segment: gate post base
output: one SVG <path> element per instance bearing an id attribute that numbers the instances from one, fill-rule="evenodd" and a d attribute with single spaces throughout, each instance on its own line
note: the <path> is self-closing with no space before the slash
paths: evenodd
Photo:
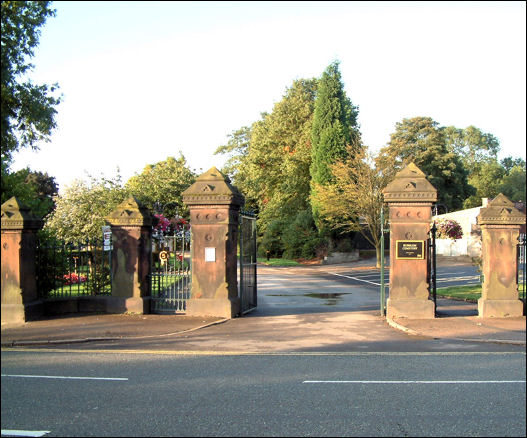
<path id="1" fill-rule="evenodd" d="M 419 319 L 435 319 L 435 309 L 434 302 L 430 300 L 395 300 L 388 298 L 387 303 L 387 318 L 390 319 L 398 318 Z"/>
<path id="2" fill-rule="evenodd" d="M 239 298 L 229 299 L 205 299 L 201 298 L 199 299 L 189 299 L 186 304 L 186 309 L 185 314 L 188 316 L 207 316 L 220 317 L 230 319 L 238 315 L 240 311 L 240 305 Z"/>
<path id="3" fill-rule="evenodd" d="M 22 304 L 1 304 L 1 325 L 18 325 L 26 323 L 25 312 L 25 306 Z"/>
<path id="4" fill-rule="evenodd" d="M 478 301 L 478 316 L 482 318 L 498 318 L 519 317 L 523 316 L 524 310 L 524 303 L 520 300 L 492 300 L 480 298 Z"/>
<path id="5" fill-rule="evenodd" d="M 149 297 L 108 297 L 108 300 L 106 304 L 106 313 L 125 313 L 148 314 L 149 312 L 150 301 Z"/>
<path id="6" fill-rule="evenodd" d="M 43 300 L 37 300 L 30 303 L 22 304 L 9 304 L 7 303 L 1 304 L 1 325 L 18 325 L 38 318 L 44 315 Z"/>

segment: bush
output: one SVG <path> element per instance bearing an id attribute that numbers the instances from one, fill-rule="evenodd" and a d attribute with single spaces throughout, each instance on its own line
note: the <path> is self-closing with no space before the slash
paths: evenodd
<path id="1" fill-rule="evenodd" d="M 282 239 L 283 241 L 284 252 L 283 256 L 290 259 L 299 258 L 310 259 L 315 257 L 317 249 L 322 242 L 315 225 L 312 215 L 311 210 L 305 210 L 298 213 L 293 222 L 285 228 Z"/>
<path id="2" fill-rule="evenodd" d="M 282 234 L 285 226 L 285 223 L 281 220 L 275 220 L 270 222 L 265 230 L 263 235 L 260 240 L 258 246 L 258 252 L 260 256 L 265 257 L 268 250 L 270 257 L 281 257 L 283 253 L 282 238 Z"/>

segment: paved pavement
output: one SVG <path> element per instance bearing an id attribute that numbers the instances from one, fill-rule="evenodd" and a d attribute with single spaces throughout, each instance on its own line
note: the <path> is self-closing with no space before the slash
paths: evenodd
<path id="1" fill-rule="evenodd" d="M 149 341 L 168 337 L 192 338 L 191 348 L 212 351 L 240 350 L 249 351 L 283 351 L 316 349 L 329 339 L 341 342 L 340 338 L 355 339 L 358 335 L 358 327 L 367 321 L 379 330 L 366 334 L 369 341 L 378 337 L 386 341 L 392 331 L 400 335 L 436 339 L 450 339 L 480 342 L 526 345 L 526 316 L 515 318 L 480 318 L 467 310 L 467 302 L 438 299 L 439 317 L 432 320 L 402 319 L 387 321 L 375 311 L 331 313 L 323 317 L 312 315 L 259 316 L 257 312 L 246 317 L 229 320 L 218 318 L 191 317 L 183 315 L 161 315 L 101 314 L 71 315 L 33 321 L 17 326 L 1 326 L 1 347 L 17 347 L 37 345 L 53 345 L 110 341 L 117 340 L 135 341 L 144 346 L 151 345 Z M 370 261 L 323 267 L 334 271 L 367 268 Z M 206 336 L 196 336 L 206 328 L 219 325 L 223 327 Z M 299 269 L 314 270 L 322 268 L 316 266 Z M 271 333 L 277 333 L 276 340 L 272 339 Z"/>

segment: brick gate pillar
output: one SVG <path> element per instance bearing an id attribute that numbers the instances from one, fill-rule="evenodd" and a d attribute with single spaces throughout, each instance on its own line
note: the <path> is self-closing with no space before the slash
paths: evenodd
<path id="1" fill-rule="evenodd" d="M 396 174 L 395 178 L 383 191 L 385 201 L 389 206 L 390 234 L 390 273 L 389 296 L 387 303 L 387 318 L 393 319 L 399 317 L 418 319 L 435 318 L 434 302 L 429 299 L 427 268 L 427 240 L 432 216 L 431 211 L 432 203 L 437 200 L 437 191 L 426 178 L 425 174 L 412 162 L 406 167 Z"/>
<path id="2" fill-rule="evenodd" d="M 518 298 L 517 269 L 517 248 L 520 226 L 526 222 L 526 215 L 515 208 L 513 203 L 504 194 L 500 194 L 491 201 L 486 208 L 481 209 L 477 219 L 482 231 L 482 269 L 483 273 L 482 296 L 478 301 L 478 317 L 514 317 L 523 315 L 523 302 Z"/>
<path id="3" fill-rule="evenodd" d="M 36 233 L 42 226 L 42 221 L 34 216 L 27 207 L 22 204 L 15 196 L 1 205 L 1 320 L 1 324 L 23 323 L 31 316 L 42 313 L 42 307 L 38 301 L 36 277 Z"/>
<path id="4" fill-rule="evenodd" d="M 243 196 L 230 183 L 229 179 L 214 167 L 199 177 L 193 185 L 183 192 L 183 200 L 190 210 L 190 217 L 192 240 L 192 290 L 191 299 L 187 302 L 186 315 L 217 316 L 231 319 L 239 313 L 239 302 L 237 280 L 237 248 L 239 211 L 244 202 Z"/>
<path id="5" fill-rule="evenodd" d="M 108 312 L 113 313 L 131 312 L 140 314 L 149 312 L 150 282 L 149 278 L 152 247 L 151 238 L 152 216 L 150 212 L 133 197 L 131 197 L 119 205 L 113 213 L 106 217 L 107 222 L 111 225 L 113 250 L 112 255 L 112 297 L 108 303 Z"/>

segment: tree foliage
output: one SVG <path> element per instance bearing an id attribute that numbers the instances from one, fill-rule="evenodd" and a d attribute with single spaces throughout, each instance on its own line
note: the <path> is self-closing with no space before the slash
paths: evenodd
<path id="1" fill-rule="evenodd" d="M 316 79 L 300 79 L 294 81 L 291 87 L 287 89 L 281 100 L 275 104 L 271 113 L 262 113 L 262 118 L 251 125 L 250 131 L 244 128 L 232 134 L 230 144 L 217 149 L 220 152 L 238 149 L 236 170 L 233 175 L 234 183 L 246 197 L 246 205 L 255 209 L 259 214 L 259 224 L 262 231 L 274 220 L 294 218 L 298 212 L 309 208 L 309 183 L 310 179 L 309 168 L 311 160 L 311 142 L 310 137 L 317 82 Z M 239 149 L 237 145 L 243 145 Z"/>
<path id="2" fill-rule="evenodd" d="M 228 143 L 217 148 L 214 153 L 216 155 L 227 155 L 227 159 L 223 168 L 222 169 L 222 173 L 229 176 L 238 186 L 239 184 L 238 179 L 242 177 L 239 171 L 240 166 L 246 158 L 249 152 L 249 147 L 251 139 L 251 127 L 243 126 L 243 127 L 231 133 L 228 137 L 229 138 Z"/>
<path id="3" fill-rule="evenodd" d="M 78 242 L 102 238 L 102 226 L 106 225 L 105 217 L 114 211 L 116 207 L 128 197 L 129 193 L 122 185 L 120 175 L 112 179 L 90 177 L 90 181 L 76 180 L 64 189 L 64 192 L 55 197 L 56 207 L 45 223 L 44 230 L 48 232 L 53 236 L 67 242 Z"/>
<path id="4" fill-rule="evenodd" d="M 331 165 L 331 170 L 334 180 L 334 184 L 318 185 L 317 190 L 320 201 L 320 214 L 332 228 L 344 231 L 359 231 L 367 241 L 371 243 L 377 250 L 377 263 L 380 267 L 380 244 L 381 230 L 380 215 L 383 204 L 383 198 L 382 191 L 391 179 L 390 173 L 376 165 L 373 156 L 365 150 L 359 152 L 352 146 L 348 146 L 350 150 L 346 158 L 338 161 Z"/>
<path id="5" fill-rule="evenodd" d="M 453 126 L 442 128 L 444 133 L 446 145 L 448 150 L 455 153 L 461 160 L 467 169 L 473 169 L 487 162 L 492 161 L 497 159 L 497 155 L 500 149 L 499 140 L 490 133 L 484 133 L 478 128 L 474 126 L 470 126 L 464 129 L 460 129 Z"/>
<path id="6" fill-rule="evenodd" d="M 49 8 L 49 1 L 2 1 L 1 6 L 1 153 L 2 167 L 12 160 L 12 153 L 21 148 L 27 147 L 38 148 L 38 143 L 42 141 L 49 141 L 49 137 L 52 131 L 56 126 L 55 117 L 56 113 L 55 106 L 59 104 L 60 98 L 52 95 L 58 87 L 56 84 L 50 86 L 33 84 L 30 80 L 24 77 L 34 67 L 27 60 L 34 56 L 34 49 L 39 44 L 40 30 L 47 18 L 55 15 L 55 11 Z"/>
<path id="7" fill-rule="evenodd" d="M 15 196 L 31 209 L 36 216 L 43 218 L 53 210 L 54 206 L 54 198 L 58 193 L 58 187 L 54 178 L 45 173 L 32 171 L 28 168 L 12 173 L 6 172 L 2 174 L 1 186 L 2 185 L 1 203 L 5 202 L 12 197 Z"/>
<path id="8" fill-rule="evenodd" d="M 177 213 L 182 216 L 186 216 L 186 208 L 183 203 L 182 198 L 182 192 L 192 184 L 193 184 L 196 178 L 195 172 L 188 167 L 185 157 L 180 153 L 180 158 L 169 157 L 164 161 L 147 165 L 142 172 L 131 177 L 126 184 L 126 189 L 142 203 L 152 211 L 157 208 L 156 203 L 162 208 L 164 216 L 170 218 L 175 217 Z"/>
<path id="9" fill-rule="evenodd" d="M 526 202 L 526 169 L 524 164 L 523 166 L 519 165 L 515 166 L 509 170 L 503 179 L 501 184 L 500 191 L 511 200 L 515 202 L 519 202 L 520 201 L 524 203 Z"/>
<path id="10" fill-rule="evenodd" d="M 382 149 L 377 160 L 382 169 L 391 169 L 392 176 L 412 161 L 426 174 L 427 178 L 438 191 L 438 204 L 444 204 L 450 211 L 462 208 L 464 200 L 475 192 L 468 182 L 468 172 L 460 158 L 453 150 L 449 150 L 446 143 L 444 132 L 431 117 L 413 117 L 397 123 L 395 132 L 391 134 L 391 139 L 387 146 Z"/>
<path id="11" fill-rule="evenodd" d="M 464 201 L 464 208 L 471 208 L 481 206 L 481 198 L 493 198 L 500 193 L 504 194 L 510 199 L 514 201 L 521 201 L 525 202 L 525 182 L 526 170 L 525 161 L 520 158 L 506 157 L 500 163 L 496 160 L 491 160 L 476 167 L 471 173 L 469 177 L 469 182 L 475 189 L 475 193 Z"/>
<path id="12" fill-rule="evenodd" d="M 354 154 L 360 150 L 360 136 L 357 119 L 358 115 L 358 107 L 353 106 L 350 99 L 346 95 L 342 81 L 338 62 L 334 62 L 327 67 L 319 81 L 311 133 L 312 146 L 311 153 L 312 160 L 310 168 L 311 182 L 311 205 L 315 221 L 320 230 L 323 226 L 319 216 L 321 207 L 317 189 L 321 186 L 333 183 L 334 179 L 331 170 L 331 165 L 336 161 L 345 159 L 347 154 Z M 351 144 L 354 148 L 348 148 Z"/>

